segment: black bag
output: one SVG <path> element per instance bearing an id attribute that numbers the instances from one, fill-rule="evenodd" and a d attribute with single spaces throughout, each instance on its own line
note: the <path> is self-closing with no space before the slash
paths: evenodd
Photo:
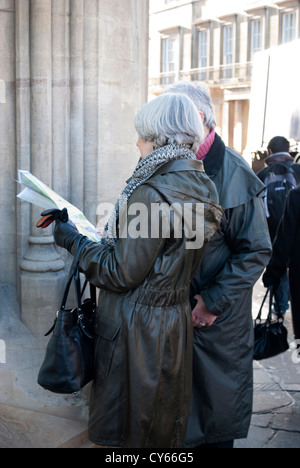
<path id="1" fill-rule="evenodd" d="M 53 332 L 47 347 L 45 358 L 38 375 L 38 384 L 51 392 L 63 394 L 75 394 L 93 379 L 94 338 L 93 329 L 93 324 L 94 314 L 96 307 L 96 287 L 90 284 L 90 293 L 91 297 L 82 302 L 82 297 L 87 281 L 81 291 L 79 271 L 78 266 L 81 252 L 85 244 L 84 242 L 80 247 L 71 267 L 68 281 L 65 290 L 60 310 L 57 312 L 55 321 L 53 326 L 45 336 Z M 73 309 L 65 309 L 67 299 L 71 284 L 74 280 L 77 302 L 77 307 Z"/>
<path id="2" fill-rule="evenodd" d="M 288 332 L 284 325 L 284 318 L 280 311 L 276 295 L 271 287 L 267 290 L 258 315 L 255 321 L 254 330 L 254 337 L 255 341 L 254 348 L 254 360 L 261 360 L 273 357 L 286 351 L 289 349 L 288 339 Z M 261 318 L 263 307 L 268 296 L 270 294 L 269 307 L 269 313 L 267 318 L 263 323 Z M 274 300 L 276 301 L 278 309 L 277 319 L 272 322 L 272 305 Z"/>

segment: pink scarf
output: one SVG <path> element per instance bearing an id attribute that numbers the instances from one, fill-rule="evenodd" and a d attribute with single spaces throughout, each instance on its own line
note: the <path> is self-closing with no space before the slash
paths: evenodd
<path id="1" fill-rule="evenodd" d="M 212 146 L 214 142 L 216 133 L 215 134 L 215 129 L 212 129 L 212 130 L 205 140 L 203 144 L 199 147 L 198 153 L 196 154 L 196 158 L 199 160 L 203 161 L 206 157 Z"/>

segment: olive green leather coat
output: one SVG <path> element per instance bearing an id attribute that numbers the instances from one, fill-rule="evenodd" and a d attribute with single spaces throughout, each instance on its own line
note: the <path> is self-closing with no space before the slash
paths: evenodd
<path id="1" fill-rule="evenodd" d="M 90 440 L 98 445 L 128 447 L 179 447 L 183 444 L 190 402 L 191 388 L 193 331 L 189 298 L 190 282 L 202 259 L 204 248 L 186 249 L 185 238 L 174 238 L 174 225 L 171 225 L 170 238 L 123 238 L 118 241 L 115 250 L 103 245 L 90 242 L 84 249 L 80 263 L 81 269 L 89 280 L 101 289 L 99 297 L 98 311 L 95 322 L 95 330 L 97 334 L 95 356 L 95 377 L 91 395 L 89 430 Z M 128 212 L 134 203 L 142 202 L 149 210 L 152 203 L 180 204 L 191 203 L 200 203 L 205 205 L 205 244 L 218 229 L 223 212 L 216 203 L 217 197 L 215 186 L 203 172 L 203 165 L 197 161 L 181 161 L 169 162 L 148 181 L 134 192 L 129 201 Z"/>

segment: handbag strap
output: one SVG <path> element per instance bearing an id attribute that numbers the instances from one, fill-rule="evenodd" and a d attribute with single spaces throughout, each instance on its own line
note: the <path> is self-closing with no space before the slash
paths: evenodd
<path id="1" fill-rule="evenodd" d="M 284 322 L 284 316 L 282 313 L 279 302 L 276 290 L 273 290 L 275 289 L 271 287 L 271 291 L 269 309 L 269 314 L 268 319 L 270 323 L 272 320 L 272 309 L 273 301 L 275 301 L 275 305 L 277 306 L 276 315 L 277 316 L 276 321 L 279 322 Z"/>
<path id="2" fill-rule="evenodd" d="M 83 287 L 81 291 L 81 300 L 82 298 L 84 293 L 88 283 L 89 283 L 90 287 L 90 296 L 92 301 L 96 306 L 96 287 L 86 279 L 84 283 Z"/>
<path id="3" fill-rule="evenodd" d="M 88 282 L 86 279 L 85 285 L 82 291 L 81 291 L 79 271 L 79 263 L 81 254 L 83 249 L 89 240 L 85 239 L 83 242 L 81 237 L 79 240 L 79 247 L 75 257 L 74 258 L 71 266 L 67 283 L 65 289 L 63 299 L 61 305 L 60 310 L 65 310 L 67 299 L 72 281 L 74 278 L 76 295 L 77 299 L 78 309 L 79 315 L 81 310 L 81 301 L 84 290 Z M 90 283 L 91 298 L 94 305 L 96 308 L 96 287 Z M 53 332 L 57 318 L 56 317 L 54 323 L 50 330 L 44 335 L 47 336 Z M 90 338 L 94 338 L 92 336 L 86 335 Z"/>
<path id="4" fill-rule="evenodd" d="M 274 298 L 276 303 L 278 312 L 277 313 L 277 321 L 284 321 L 284 317 L 281 311 L 279 304 L 277 295 L 272 286 L 271 286 L 269 287 L 268 287 L 265 295 L 263 300 L 257 317 L 255 321 L 256 322 L 261 322 L 262 311 L 268 296 L 270 295 L 269 304 L 269 310 L 268 315 L 266 321 L 270 324 L 272 321 L 272 316 L 273 312 L 272 308 Z"/>
<path id="5" fill-rule="evenodd" d="M 87 238 L 83 242 L 81 237 L 78 242 L 80 242 L 79 247 L 75 256 L 72 263 L 67 283 L 65 289 L 62 302 L 61 305 L 60 310 L 64 310 L 66 305 L 67 300 L 73 278 L 74 278 L 75 282 L 76 297 L 77 297 L 78 306 L 80 309 L 81 297 L 80 287 L 79 274 L 79 270 L 78 268 L 81 255 L 82 252 L 84 247 L 86 246 L 89 241 Z"/>
<path id="6" fill-rule="evenodd" d="M 261 322 L 261 318 L 263 309 L 264 306 L 268 296 L 271 291 L 271 290 L 270 286 L 267 290 L 263 300 L 257 317 L 255 321 L 258 322 L 258 321 Z"/>

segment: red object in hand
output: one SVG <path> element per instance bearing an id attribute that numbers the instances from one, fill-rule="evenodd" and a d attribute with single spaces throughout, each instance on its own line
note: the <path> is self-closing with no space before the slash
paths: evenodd
<path id="1" fill-rule="evenodd" d="M 66 207 L 62 210 L 56 209 L 52 209 L 45 211 L 41 213 L 42 218 L 40 219 L 36 225 L 37 228 L 41 228 L 44 229 L 48 227 L 51 223 L 57 219 L 59 219 L 64 222 L 68 222 L 68 213 Z"/>

